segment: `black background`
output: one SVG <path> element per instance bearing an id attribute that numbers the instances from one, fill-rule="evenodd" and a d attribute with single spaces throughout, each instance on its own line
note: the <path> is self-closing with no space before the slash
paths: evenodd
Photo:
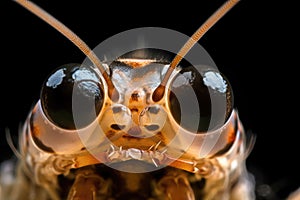
<path id="1" fill-rule="evenodd" d="M 273 1 L 265 1 L 245 0 L 240 2 L 203 37 L 199 43 L 204 47 L 214 60 L 218 67 L 228 78 L 233 88 L 235 99 L 235 105 L 246 130 L 256 134 L 257 140 L 253 150 L 247 161 L 248 169 L 254 174 L 257 184 L 257 190 L 261 191 L 264 185 L 269 185 L 271 190 L 266 197 L 261 199 L 283 199 L 292 191 L 300 186 L 299 171 L 299 143 L 297 138 L 299 133 L 298 126 L 298 99 L 297 95 L 299 86 L 296 69 L 298 68 L 297 49 L 296 31 L 297 23 L 291 23 L 297 17 L 286 5 L 282 5 Z M 17 134 L 19 126 L 23 123 L 31 108 L 38 99 L 41 85 L 48 74 L 55 68 L 63 64 L 76 62 L 81 63 L 85 57 L 79 50 L 59 33 L 44 22 L 14 2 L 9 0 L 2 8 L 1 17 L 1 66 L 0 71 L 1 103 L 0 138 L 1 152 L 0 161 L 9 158 L 12 154 L 5 140 L 4 128 L 9 128 L 13 136 Z M 92 48 L 109 37 L 120 32 L 134 28 L 151 26 L 169 28 L 190 36 L 224 1 L 210 0 L 194 3 L 187 1 L 169 3 L 160 1 L 140 1 L 140 3 L 123 2 L 77 1 L 44 1 L 34 1 L 65 24 L 76 33 Z"/>

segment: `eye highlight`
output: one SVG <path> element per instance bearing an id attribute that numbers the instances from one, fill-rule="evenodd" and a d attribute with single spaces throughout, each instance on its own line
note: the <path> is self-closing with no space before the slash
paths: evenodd
<path id="1" fill-rule="evenodd" d="M 49 120 L 60 128 L 69 129 L 75 129 L 82 128 L 90 124 L 100 112 L 103 104 L 104 95 L 103 86 L 100 78 L 96 72 L 91 67 L 83 66 L 79 64 L 67 64 L 69 65 L 64 65 L 54 71 L 46 80 L 43 85 L 41 93 L 41 103 L 43 111 Z M 76 116 L 80 116 L 80 120 L 76 119 Z"/>
<path id="2" fill-rule="evenodd" d="M 204 71 L 200 68 L 198 68 L 191 66 L 183 68 L 172 80 L 170 90 L 168 97 L 170 110 L 173 117 L 180 126 L 194 133 L 203 133 L 213 129 L 216 129 L 220 127 L 225 123 L 233 109 L 233 97 L 231 88 L 228 81 L 221 73 L 212 70 Z"/>

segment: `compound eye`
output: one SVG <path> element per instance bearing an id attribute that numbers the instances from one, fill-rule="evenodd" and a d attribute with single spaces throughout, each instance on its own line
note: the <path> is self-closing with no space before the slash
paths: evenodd
<path id="1" fill-rule="evenodd" d="M 99 114 L 103 104 L 104 96 L 103 86 L 100 77 L 91 67 L 83 66 L 79 64 L 67 64 L 69 65 L 64 65 L 54 71 L 46 80 L 43 85 L 41 93 L 41 104 L 44 113 L 49 120 L 60 128 L 72 130 L 82 128 L 88 125 L 95 120 L 96 116 Z M 75 116 L 80 116 L 80 120 Z"/>
<path id="2" fill-rule="evenodd" d="M 177 124 L 179 124 L 182 128 L 195 133 L 201 133 L 222 127 L 232 112 L 233 106 L 233 97 L 231 88 L 226 78 L 221 73 L 212 70 L 206 71 L 190 66 L 182 69 L 174 78 L 171 83 L 171 89 L 169 93 L 169 105 L 171 113 Z"/>

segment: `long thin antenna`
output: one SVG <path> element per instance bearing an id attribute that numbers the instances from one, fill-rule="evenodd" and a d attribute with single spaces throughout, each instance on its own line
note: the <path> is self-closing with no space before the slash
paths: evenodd
<path id="1" fill-rule="evenodd" d="M 62 34 L 81 50 L 92 62 L 95 66 L 97 66 L 104 78 L 108 86 L 109 94 L 110 97 L 116 99 L 118 95 L 117 91 L 115 89 L 113 84 L 100 60 L 84 41 L 80 39 L 77 35 L 62 23 L 55 18 L 40 7 L 28 0 L 15 0 L 15 1 L 28 10 L 40 18 L 58 31 Z"/>
<path id="2" fill-rule="evenodd" d="M 214 24 L 218 21 L 233 7 L 240 1 L 238 0 L 228 0 L 212 15 L 208 18 L 206 22 L 198 28 L 198 29 L 189 39 L 184 45 L 172 61 L 161 83 L 156 89 L 153 94 L 153 100 L 156 102 L 160 100 L 163 96 L 165 91 L 165 86 L 171 75 L 173 71 L 177 66 L 183 58 L 190 50 L 203 36 Z"/>

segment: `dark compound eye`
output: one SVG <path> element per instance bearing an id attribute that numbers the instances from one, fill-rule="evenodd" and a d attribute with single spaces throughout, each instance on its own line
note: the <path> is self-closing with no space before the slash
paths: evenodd
<path id="1" fill-rule="evenodd" d="M 231 88 L 229 83 L 223 75 L 216 71 L 208 71 L 200 73 L 201 69 L 196 69 L 193 65 L 182 69 L 171 82 L 171 90 L 169 94 L 169 105 L 172 115 L 177 123 L 182 127 L 194 133 L 199 133 L 218 128 L 222 126 L 228 118 L 233 108 L 233 98 Z"/>
<path id="2" fill-rule="evenodd" d="M 82 128 L 90 124 L 98 115 L 102 107 L 104 97 L 103 86 L 98 75 L 91 67 L 83 66 L 79 64 L 70 64 L 62 66 L 52 73 L 46 80 L 43 85 L 41 93 L 41 103 L 43 111 L 49 120 L 61 128 L 70 129 Z"/>

